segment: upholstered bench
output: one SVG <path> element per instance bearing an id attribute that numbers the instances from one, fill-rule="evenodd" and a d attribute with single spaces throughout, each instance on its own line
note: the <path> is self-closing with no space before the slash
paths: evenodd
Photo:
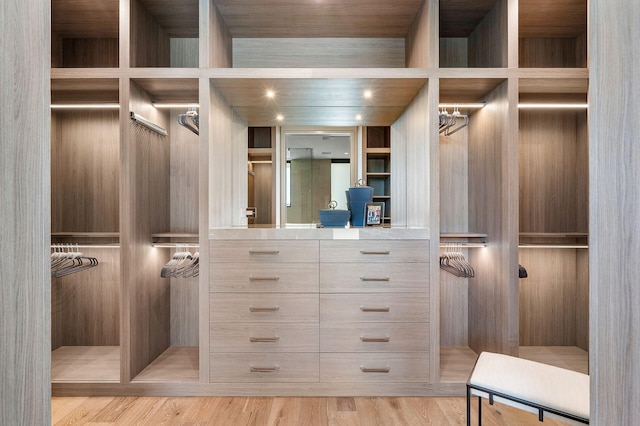
<path id="1" fill-rule="evenodd" d="M 482 398 L 488 398 L 491 405 L 495 401 L 537 414 L 540 422 L 546 416 L 570 424 L 588 424 L 590 407 L 589 394 L 589 376 L 578 372 L 506 355 L 482 351 L 478 359 L 467 383 L 467 426 L 471 424 L 470 416 L 472 395 L 478 397 L 478 424 L 481 425 L 481 408 Z"/>

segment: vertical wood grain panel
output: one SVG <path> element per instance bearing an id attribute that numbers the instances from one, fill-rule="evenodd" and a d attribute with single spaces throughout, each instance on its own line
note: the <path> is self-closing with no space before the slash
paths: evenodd
<path id="1" fill-rule="evenodd" d="M 172 278 L 170 284 L 170 342 L 171 346 L 198 346 L 199 338 L 198 298 L 199 293 L 198 284 L 198 278 Z"/>
<path id="2" fill-rule="evenodd" d="M 424 1 L 415 18 L 405 38 L 405 59 L 407 68 L 421 68 L 434 67 L 438 58 L 438 46 L 435 44 L 438 39 L 439 28 L 438 11 L 438 2 L 432 1 Z"/>
<path id="3" fill-rule="evenodd" d="M 130 34 L 131 40 L 130 63 L 132 67 L 168 67 L 170 64 L 170 39 L 166 32 L 146 9 L 136 0 L 131 0 L 130 17 Z"/>
<path id="4" fill-rule="evenodd" d="M 514 122 L 513 113 L 517 95 L 517 83 L 507 80 L 487 96 L 487 105 L 472 116 L 469 129 L 469 229 L 475 232 L 487 232 L 489 244 L 487 248 L 469 251 L 469 259 L 475 270 L 476 278 L 469 280 L 469 345 L 477 353 L 488 350 L 509 354 L 518 354 L 518 325 L 517 254 L 514 249 L 517 235 L 517 144 L 513 141 L 516 130 L 510 131 L 510 123 Z"/>
<path id="5" fill-rule="evenodd" d="M 94 39 L 84 38 L 63 38 L 61 42 L 62 44 L 62 67 L 91 68 L 99 68 L 118 67 L 119 53 L 119 40 L 116 38 L 98 38 Z"/>
<path id="6" fill-rule="evenodd" d="M 588 141 L 584 138 L 586 122 L 583 112 L 553 110 L 555 111 L 520 111 L 520 159 L 519 163 L 520 177 L 520 232 L 587 232 L 588 196 L 588 172 L 587 163 Z M 577 138 L 579 128 L 581 136 Z"/>
<path id="7" fill-rule="evenodd" d="M 0 14 L 2 48 L 0 52 L 0 100 L 4 108 L 0 119 L 0 236 L 2 283 L 0 287 L 0 409 L 3 425 L 43 425 L 51 422 L 50 358 L 51 340 L 50 328 L 51 302 L 49 260 L 50 227 L 50 114 L 48 101 L 50 94 L 50 1 L 26 2 L 19 0 L 4 0 Z"/>
<path id="8" fill-rule="evenodd" d="M 233 67 L 238 68 L 405 68 L 405 52 L 404 39 L 398 38 L 389 38 L 385 39 L 377 38 L 366 39 L 348 38 L 325 38 L 321 39 L 303 38 L 235 38 L 233 42 Z"/>
<path id="9" fill-rule="evenodd" d="M 588 352 L 589 350 L 589 261 L 588 250 L 577 250 L 576 257 L 576 288 L 577 296 L 575 301 L 576 307 L 576 346 Z"/>
<path id="10" fill-rule="evenodd" d="M 573 68 L 578 67 L 578 55 L 577 40 L 573 38 L 521 38 L 519 41 L 519 66 L 523 68 Z"/>
<path id="11" fill-rule="evenodd" d="M 528 278 L 519 280 L 520 286 L 520 346 L 576 346 L 576 320 L 578 292 L 577 279 L 576 251 L 565 249 L 520 249 L 519 261 L 527 269 Z"/>
<path id="12" fill-rule="evenodd" d="M 637 281 L 640 274 L 640 241 L 637 237 L 640 226 L 640 201 L 637 194 L 640 183 L 640 158 L 637 154 L 640 125 L 635 112 L 640 109 L 640 56 L 621 54 L 640 42 L 640 3 L 614 0 L 612 1 L 588 1 L 590 52 L 589 58 L 590 80 L 589 100 L 590 184 L 590 296 L 590 350 L 591 402 L 590 419 L 593 424 L 634 424 L 637 420 L 637 408 L 640 404 L 640 388 L 637 381 L 640 376 L 640 339 L 636 338 L 639 324 L 640 288 Z"/>
<path id="13" fill-rule="evenodd" d="M 199 64 L 199 38 L 170 38 L 170 66 L 173 68 L 198 68 Z"/>
<path id="14" fill-rule="evenodd" d="M 254 222 L 256 224 L 270 224 L 275 223 L 275 218 L 272 218 L 272 208 L 275 203 L 272 196 L 273 190 L 273 169 L 272 164 L 253 164 L 253 170 L 255 174 L 254 183 L 254 205 L 257 210 L 257 216 Z"/>
<path id="15" fill-rule="evenodd" d="M 469 37 L 468 46 L 469 59 L 468 59 L 469 67 L 506 67 L 508 63 L 508 36 L 507 18 L 508 20 L 507 0 L 497 0 L 494 6 Z"/>
<path id="16" fill-rule="evenodd" d="M 120 264 L 120 254 L 118 249 L 94 249 L 84 248 L 80 250 L 84 255 L 97 258 L 99 262 L 98 266 L 88 270 L 58 278 L 52 278 L 52 292 L 56 294 L 55 301 L 51 303 L 54 314 L 52 317 L 52 339 L 62 346 L 119 346 Z M 54 317 L 59 323 L 53 322 Z"/>
<path id="17" fill-rule="evenodd" d="M 60 111 L 52 113 L 52 120 L 55 124 L 51 144 L 51 162 L 52 232 L 117 232 L 119 228 L 119 138 L 118 115 L 117 111 Z"/>
<path id="18" fill-rule="evenodd" d="M 199 100 L 201 104 L 199 111 L 200 115 L 199 142 L 199 228 L 200 256 L 204 259 L 209 259 L 209 220 L 210 198 L 209 194 L 210 164 L 210 151 L 209 144 L 211 133 L 210 123 L 211 119 L 210 105 L 212 96 L 209 78 L 199 78 Z M 199 378 L 201 382 L 207 382 L 209 375 L 209 352 L 210 348 L 209 337 L 209 301 L 207 297 L 199 297 L 197 308 L 199 321 L 198 326 L 199 330 Z M 198 294 L 205 296 L 209 290 L 209 262 L 203 262 L 200 266 L 200 273 L 198 287 Z M 201 0 L 200 7 L 200 15 L 209 16 L 203 12 L 203 5 Z M 201 48 L 201 65 L 209 62 L 202 62 L 205 49 Z M 208 38 L 204 38 L 204 42 L 207 46 Z M 203 34 L 202 26 L 199 34 Z"/>
<path id="19" fill-rule="evenodd" d="M 232 38 L 222 16 L 216 6 L 215 2 L 208 0 L 200 0 L 201 7 L 201 13 L 208 11 L 208 24 L 205 33 L 200 33 L 208 35 L 207 45 L 208 49 L 205 53 L 205 57 L 201 62 L 202 66 L 208 66 L 214 68 L 231 68 L 233 61 Z M 208 3 L 203 9 L 202 2 Z"/>
<path id="20" fill-rule="evenodd" d="M 121 241 L 123 253 L 122 260 L 123 285 L 129 308 L 128 328 L 130 365 L 127 379 L 131 379 L 167 348 L 170 342 L 169 281 L 160 277 L 160 270 L 168 258 L 168 251 L 151 248 L 151 233 L 166 232 L 169 226 L 169 140 L 133 122 L 128 119 L 123 146 L 123 205 L 121 209 L 122 226 Z M 130 97 L 128 101 L 133 111 L 167 128 L 168 114 L 152 108 L 150 96 L 135 83 L 129 82 Z"/>
<path id="21" fill-rule="evenodd" d="M 457 37 L 455 38 L 449 37 L 451 38 L 439 38 L 439 68 L 466 68 L 468 65 L 468 38 Z"/>

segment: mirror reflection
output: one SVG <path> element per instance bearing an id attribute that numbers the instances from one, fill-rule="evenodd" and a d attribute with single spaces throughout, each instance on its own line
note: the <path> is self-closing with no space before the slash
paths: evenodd
<path id="1" fill-rule="evenodd" d="M 284 132 L 286 158 L 284 176 L 284 215 L 286 224 L 300 224 L 319 223 L 318 211 L 326 208 L 333 199 L 338 203 L 337 209 L 346 209 L 347 205 L 345 191 L 349 188 L 352 178 L 352 169 L 351 158 L 353 135 L 349 132 Z"/>

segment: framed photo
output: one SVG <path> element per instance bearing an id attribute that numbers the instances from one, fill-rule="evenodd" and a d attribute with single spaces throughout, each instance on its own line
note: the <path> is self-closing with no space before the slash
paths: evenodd
<path id="1" fill-rule="evenodd" d="M 365 204 L 365 226 L 381 226 L 384 221 L 384 202 L 373 202 Z"/>

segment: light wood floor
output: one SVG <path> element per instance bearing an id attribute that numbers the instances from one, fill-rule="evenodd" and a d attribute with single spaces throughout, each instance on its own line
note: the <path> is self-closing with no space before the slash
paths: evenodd
<path id="1" fill-rule="evenodd" d="M 52 425 L 213 425 L 220 426 L 253 425 L 304 426 L 341 425 L 377 426 L 466 425 L 466 398 L 354 398 L 348 397 L 332 398 L 200 397 L 53 397 L 52 402 Z M 540 425 L 536 415 L 496 403 L 489 407 L 487 400 L 483 400 L 483 425 L 489 426 L 504 425 Z M 472 405 L 472 424 L 477 424 L 477 399 Z M 544 426 L 553 426 L 562 424 L 545 418 Z"/>

